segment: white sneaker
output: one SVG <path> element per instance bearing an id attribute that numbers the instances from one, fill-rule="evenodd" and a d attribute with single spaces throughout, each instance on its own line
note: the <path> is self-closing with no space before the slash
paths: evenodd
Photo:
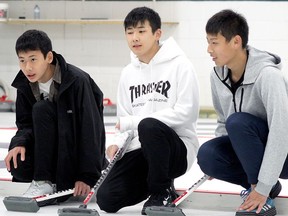
<path id="1" fill-rule="evenodd" d="M 33 180 L 28 189 L 23 195 L 23 197 L 33 198 L 34 197 L 40 196 L 46 194 L 51 194 L 55 192 L 56 192 L 55 187 L 53 187 L 51 182 L 49 181 L 35 181 Z"/>

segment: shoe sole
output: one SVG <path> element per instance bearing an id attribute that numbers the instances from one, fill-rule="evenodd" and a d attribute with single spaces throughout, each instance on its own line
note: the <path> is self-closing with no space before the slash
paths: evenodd
<path id="1" fill-rule="evenodd" d="M 141 213 L 141 215 L 147 215 L 145 211 L 146 210 L 146 206 L 145 208 L 142 208 Z"/>
<path id="2" fill-rule="evenodd" d="M 267 211 L 266 212 L 257 214 L 256 212 L 236 212 L 235 216 L 254 216 L 252 215 L 257 216 L 275 216 L 277 214 L 276 209 L 277 208 L 273 207 Z"/>
<path id="3" fill-rule="evenodd" d="M 57 199 L 51 199 L 49 200 L 48 200 L 37 202 L 38 206 L 41 207 L 52 205 L 56 205 L 57 203 Z"/>
<path id="4" fill-rule="evenodd" d="M 172 204 L 174 200 L 178 198 L 179 196 L 176 191 L 174 185 L 174 179 L 171 184 L 171 192 L 169 201 L 166 202 L 168 203 L 161 206 L 156 206 L 158 207 L 154 206 L 156 205 L 152 206 L 157 208 L 160 207 L 173 207 L 173 204 Z M 141 211 L 141 215 L 147 215 L 146 210 L 146 209 L 152 207 L 148 205 L 146 206 L 144 208 L 144 205 Z M 177 216 L 176 214 L 175 216 Z"/>
<path id="5" fill-rule="evenodd" d="M 274 188 L 272 188 L 271 193 L 270 191 L 269 197 L 272 199 L 276 198 L 280 193 L 282 189 L 282 186 L 280 182 L 278 180 Z"/>

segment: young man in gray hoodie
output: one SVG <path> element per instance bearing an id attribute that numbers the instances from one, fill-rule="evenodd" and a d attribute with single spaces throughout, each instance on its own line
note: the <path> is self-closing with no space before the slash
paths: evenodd
<path id="1" fill-rule="evenodd" d="M 277 55 L 255 49 L 247 45 L 249 28 L 245 18 L 241 15 L 231 10 L 224 10 L 217 13 L 208 20 L 206 28 L 208 47 L 207 51 L 216 65 L 211 72 L 211 83 L 213 104 L 218 116 L 218 121 L 215 138 L 203 144 L 200 148 L 198 154 L 198 162 L 203 172 L 215 178 L 239 185 L 247 189 L 242 195 L 243 201 L 235 215 L 276 215 L 276 211 L 273 200 L 281 192 L 281 185 L 277 178 L 288 179 L 288 162 L 287 157 L 288 147 L 287 143 L 288 137 L 287 129 L 288 115 L 288 94 L 287 81 L 281 69 L 281 60 Z"/>

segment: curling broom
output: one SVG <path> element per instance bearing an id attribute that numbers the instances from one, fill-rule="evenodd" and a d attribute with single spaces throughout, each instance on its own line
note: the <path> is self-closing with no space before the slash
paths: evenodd
<path id="1" fill-rule="evenodd" d="M 68 208 L 58 209 L 58 212 L 59 216 L 99 216 L 97 210 L 93 209 L 87 209 L 87 206 L 90 202 L 92 198 L 96 193 L 117 161 L 120 160 L 125 153 L 128 147 L 131 142 L 133 133 L 134 132 L 130 131 L 128 132 L 124 132 L 127 133 L 127 137 L 123 146 L 123 147 L 119 148 L 114 157 L 107 167 L 102 173 L 101 177 L 100 177 L 83 202 L 84 203 L 79 206 L 79 208 Z"/>
<path id="2" fill-rule="evenodd" d="M 69 195 L 74 193 L 74 189 L 70 189 L 68 190 L 62 191 L 51 194 L 47 194 L 40 196 L 31 198 L 18 196 L 10 196 L 3 198 L 3 202 L 5 206 L 8 211 L 30 212 L 36 212 L 40 209 L 41 203 L 42 202 L 43 203 L 48 200 L 64 196 Z"/>
<path id="3" fill-rule="evenodd" d="M 61 191 L 51 194 L 47 194 L 40 196 L 30 198 L 26 197 L 16 196 L 10 196 L 3 198 L 3 202 L 5 206 L 8 211 L 29 212 L 38 212 L 38 211 L 45 201 L 56 198 L 64 196 L 73 194 L 74 193 L 74 189 L 70 189 L 62 191 Z M 127 146 L 124 146 L 120 149 L 119 149 L 114 158 L 104 171 L 103 171 L 101 176 L 96 184 L 101 180 L 101 181 L 105 179 L 107 174 L 114 165 L 115 164 L 111 164 L 114 163 L 119 159 L 123 156 L 121 154 L 126 151 Z M 128 138 L 132 135 L 129 134 L 129 136 L 126 141 L 127 142 L 128 142 Z M 97 186 L 98 187 L 101 185 Z"/>

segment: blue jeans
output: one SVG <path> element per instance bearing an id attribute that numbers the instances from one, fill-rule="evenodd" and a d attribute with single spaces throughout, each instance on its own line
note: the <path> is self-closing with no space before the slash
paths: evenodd
<path id="1" fill-rule="evenodd" d="M 242 186 L 248 189 L 251 184 L 256 184 L 258 181 L 258 176 L 265 150 L 269 129 L 266 121 L 263 120 L 248 113 L 241 112 L 230 115 L 226 122 L 226 129 L 229 136 L 223 136 L 212 139 L 201 145 L 197 157 L 199 166 L 204 173 L 215 178 Z M 287 157 L 279 178 L 288 178 L 288 160 Z"/>

